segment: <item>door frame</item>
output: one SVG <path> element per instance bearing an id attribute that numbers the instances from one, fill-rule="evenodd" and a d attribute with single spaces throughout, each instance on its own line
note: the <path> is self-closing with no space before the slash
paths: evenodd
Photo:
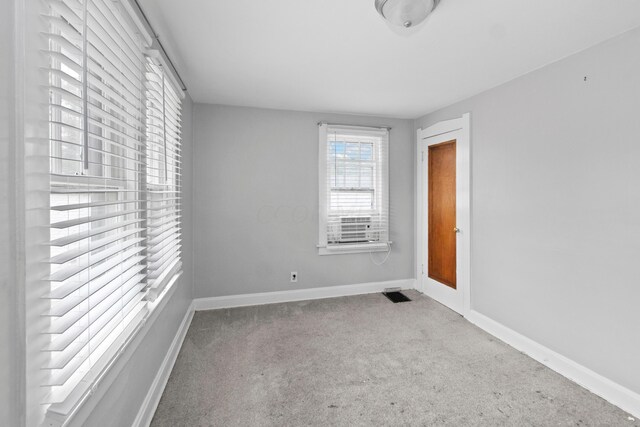
<path id="1" fill-rule="evenodd" d="M 425 216 L 428 211 L 428 197 L 423 193 L 428 175 L 424 177 L 422 164 L 428 160 L 422 156 L 424 139 L 441 136 L 445 142 L 448 133 L 456 140 L 456 224 L 459 229 L 456 245 L 456 291 L 462 292 L 462 305 L 460 309 L 460 315 L 467 316 L 471 309 L 470 257 L 471 229 L 471 185 L 470 162 L 470 113 L 466 113 L 458 118 L 439 122 L 426 128 L 417 130 L 416 158 L 416 186 L 417 190 L 416 207 L 416 256 L 415 260 L 416 286 L 417 290 L 437 299 L 437 295 L 430 294 L 429 290 L 423 285 L 423 278 L 427 276 L 426 258 L 428 254 L 428 247 L 425 243 L 428 230 L 428 223 Z"/>

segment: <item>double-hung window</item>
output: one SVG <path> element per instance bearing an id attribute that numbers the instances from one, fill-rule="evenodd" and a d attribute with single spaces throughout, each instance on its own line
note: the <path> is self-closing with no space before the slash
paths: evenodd
<path id="1" fill-rule="evenodd" d="M 385 251 L 389 249 L 389 203 L 388 158 L 389 130 L 385 128 L 378 128 L 355 126 L 340 126 L 321 123 L 319 127 L 319 251 L 321 255 L 356 252 Z"/>
<path id="2" fill-rule="evenodd" d="M 181 207 L 180 203 L 181 169 L 181 104 L 178 96 L 161 67 L 156 64 L 152 58 L 148 58 L 146 66 L 147 106 L 146 182 L 147 190 L 147 231 L 149 299 L 154 301 L 181 270 L 181 236 L 180 229 Z"/>
<path id="3" fill-rule="evenodd" d="M 118 0 L 46 0 L 47 67 L 49 87 L 49 162 L 50 166 L 49 217 L 49 275 L 37 297 L 47 300 L 47 308 L 38 327 L 44 339 L 41 349 L 47 357 L 40 369 L 41 403 L 51 419 L 64 420 L 70 416 L 102 377 L 155 307 L 154 302 L 181 274 L 180 247 L 180 96 L 159 64 L 149 59 L 155 55 L 124 3 Z"/>

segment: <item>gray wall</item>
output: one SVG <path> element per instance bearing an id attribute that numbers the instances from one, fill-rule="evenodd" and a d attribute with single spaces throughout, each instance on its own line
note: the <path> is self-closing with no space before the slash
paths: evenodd
<path id="1" fill-rule="evenodd" d="M 13 1 L 4 3 L 0 17 L 0 420 L 14 426 L 18 423 L 17 376 L 18 365 L 16 361 L 17 355 L 16 312 L 15 259 L 14 255 L 15 239 L 14 227 L 15 223 L 14 205 L 10 202 L 13 196 L 14 171 L 12 166 L 14 157 L 13 146 L 14 109 L 13 96 L 14 75 L 13 70 L 13 46 L 14 40 Z"/>
<path id="2" fill-rule="evenodd" d="M 472 131 L 472 308 L 481 313 L 636 392 L 640 392 L 640 325 L 639 318 L 640 284 L 637 272 L 640 247 L 640 28 L 469 99 L 416 120 L 416 129 L 471 111 Z"/>
<path id="3" fill-rule="evenodd" d="M 193 103 L 188 96 L 183 102 L 183 150 L 182 154 L 183 178 L 183 196 L 182 200 L 183 212 L 183 274 L 180 285 L 128 362 L 116 381 L 112 385 L 91 414 L 79 414 L 74 425 L 114 427 L 127 426 L 132 424 L 162 363 L 192 300 L 193 267 L 192 250 L 193 242 L 192 223 L 193 206 L 192 199 L 193 181 L 191 172 L 193 155 L 192 146 L 193 139 L 191 122 L 193 114 Z"/>
<path id="4" fill-rule="evenodd" d="M 406 120 L 196 104 L 194 117 L 195 157 L 194 163 L 195 201 L 194 221 L 195 297 L 208 297 L 350 284 L 413 278 L 413 220 L 412 121 Z M 319 256 L 317 252 L 318 230 L 318 121 L 366 125 L 389 125 L 393 127 L 390 136 L 390 228 L 393 250 L 385 264 L 376 266 L 368 253 Z M 298 283 L 289 283 L 290 271 L 298 271 Z M 384 253 L 373 253 L 373 258 L 378 262 L 383 261 Z"/>

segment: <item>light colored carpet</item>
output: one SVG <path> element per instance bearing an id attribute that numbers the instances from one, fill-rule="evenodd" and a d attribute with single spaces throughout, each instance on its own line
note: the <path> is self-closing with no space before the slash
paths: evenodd
<path id="1" fill-rule="evenodd" d="M 380 294 L 209 311 L 196 312 L 151 426 L 260 426 L 387 425 L 425 426 L 435 425 L 470 426 L 640 426 L 624 412 L 477 328 L 455 313 L 417 292 L 407 291 L 413 302 L 393 304 Z"/>

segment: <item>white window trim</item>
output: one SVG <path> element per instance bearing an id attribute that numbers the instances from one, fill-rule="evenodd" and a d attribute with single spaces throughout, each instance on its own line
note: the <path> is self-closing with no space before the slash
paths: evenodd
<path id="1" fill-rule="evenodd" d="M 327 186 L 325 185 L 327 173 L 327 139 L 329 126 L 339 127 L 344 129 L 359 130 L 376 130 L 385 129 L 389 132 L 391 128 L 387 127 L 358 126 L 352 125 L 335 125 L 323 122 L 318 123 L 319 131 L 319 205 L 318 254 L 323 256 L 328 255 L 353 254 L 358 253 L 387 252 L 391 250 L 392 242 L 389 237 L 387 242 L 362 243 L 351 243 L 336 245 L 329 245 L 327 241 L 327 224 L 328 220 L 327 209 Z M 389 203 L 389 159 L 387 158 L 382 171 L 384 185 L 382 191 L 383 192 L 382 199 Z M 387 134 L 386 145 L 387 143 L 387 157 L 389 157 L 389 135 Z M 387 216 L 387 233 L 390 233 L 389 224 L 389 219 Z"/>

